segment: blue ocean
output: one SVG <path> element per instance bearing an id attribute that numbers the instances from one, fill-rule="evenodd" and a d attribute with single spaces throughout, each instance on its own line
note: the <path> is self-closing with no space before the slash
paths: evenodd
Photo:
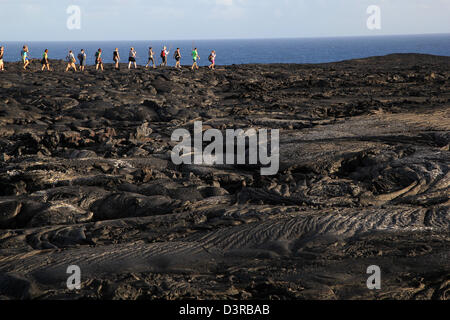
<path id="1" fill-rule="evenodd" d="M 160 62 L 159 55 L 164 45 L 171 49 L 169 57 L 169 64 L 174 65 L 173 53 L 177 47 L 181 48 L 182 56 L 182 64 L 191 65 L 191 51 L 193 47 L 197 47 L 201 58 L 200 65 L 207 65 L 209 53 L 214 49 L 217 54 L 216 64 L 222 65 L 263 63 L 324 63 L 396 53 L 419 53 L 450 56 L 450 34 L 431 35 L 387 36 L 326 38 L 234 40 L 162 41 L 143 41 L 89 42 L 0 42 L 5 48 L 5 62 L 19 61 L 21 48 L 25 44 L 29 45 L 31 59 L 40 59 L 44 50 L 49 48 L 49 59 L 63 59 L 67 56 L 68 50 L 73 50 L 76 56 L 81 49 L 86 49 L 88 57 L 88 64 L 94 64 L 94 55 L 98 48 L 102 49 L 104 63 L 112 63 L 113 50 L 117 47 L 121 55 L 121 62 L 127 62 L 130 47 L 134 47 L 138 53 L 137 62 L 141 65 L 146 65 L 148 48 L 151 46 L 156 54 L 157 61 Z"/>

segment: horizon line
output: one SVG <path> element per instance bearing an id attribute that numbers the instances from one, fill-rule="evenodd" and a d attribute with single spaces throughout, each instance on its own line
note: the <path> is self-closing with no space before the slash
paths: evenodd
<path id="1" fill-rule="evenodd" d="M 365 38 L 388 37 L 411 36 L 429 36 L 450 35 L 450 32 L 446 32 L 442 33 L 432 33 L 410 34 L 389 34 L 383 35 L 384 34 L 367 35 L 350 35 L 328 36 L 314 36 L 292 37 L 270 37 L 266 38 L 262 37 L 248 38 L 218 38 L 214 39 L 210 38 L 196 39 L 148 39 L 120 40 L 8 40 L 0 41 L 0 43 L 13 42 L 115 42 L 113 41 L 122 42 L 133 42 L 156 41 L 160 42 L 169 41 L 225 41 L 248 40 L 283 40 L 314 39 L 324 39 L 347 38 Z"/>

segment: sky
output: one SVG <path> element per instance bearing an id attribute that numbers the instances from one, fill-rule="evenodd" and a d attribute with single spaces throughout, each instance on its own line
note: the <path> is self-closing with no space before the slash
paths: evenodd
<path id="1" fill-rule="evenodd" d="M 230 39 L 248 38 L 321 37 L 450 33 L 450 0 L 157 0 L 0 0 L 0 41 L 44 41 L 153 40 Z M 380 7 L 381 30 L 368 30 L 367 23 L 369 16 L 366 9 L 373 4 Z M 79 18 L 67 9 L 74 5 L 80 8 Z M 79 29 L 73 28 L 80 21 Z"/>

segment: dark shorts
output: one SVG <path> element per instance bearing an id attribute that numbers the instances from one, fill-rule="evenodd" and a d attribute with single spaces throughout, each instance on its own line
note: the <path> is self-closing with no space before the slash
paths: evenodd
<path id="1" fill-rule="evenodd" d="M 44 59 L 42 59 L 41 62 L 42 65 L 47 65 L 48 63 L 49 62 Z"/>
<path id="2" fill-rule="evenodd" d="M 96 64 L 102 64 L 102 59 L 96 59 Z"/>
<path id="3" fill-rule="evenodd" d="M 86 64 L 85 60 L 83 59 L 81 60 L 80 61 L 80 66 L 85 66 Z"/>
<path id="4" fill-rule="evenodd" d="M 136 59 L 133 57 L 129 57 L 129 62 L 136 62 Z"/>

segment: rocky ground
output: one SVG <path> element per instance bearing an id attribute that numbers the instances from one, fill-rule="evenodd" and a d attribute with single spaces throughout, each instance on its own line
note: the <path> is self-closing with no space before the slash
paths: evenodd
<path id="1" fill-rule="evenodd" d="M 39 62 L 32 63 L 31 71 L 23 72 L 18 64 L 7 64 L 7 71 L 0 73 L 0 298 L 9 299 L 355 299 L 450 299 L 449 143 L 450 139 L 450 57 L 419 55 L 392 55 L 381 57 L 318 65 L 248 65 L 223 67 L 213 72 L 205 68 L 193 73 L 189 69 L 123 70 L 115 72 L 109 64 L 104 72 L 64 73 L 64 62 L 51 61 L 56 72 L 39 72 Z M 175 166 L 170 158 L 172 132 L 178 128 L 192 129 L 194 121 L 201 120 L 206 129 L 255 128 L 280 129 L 280 174 L 263 178 L 256 166 Z M 66 289 L 66 268 L 71 265 L 81 266 L 83 289 L 73 292 Z M 367 290 L 367 266 L 378 265 L 382 272 L 382 290 Z"/>

